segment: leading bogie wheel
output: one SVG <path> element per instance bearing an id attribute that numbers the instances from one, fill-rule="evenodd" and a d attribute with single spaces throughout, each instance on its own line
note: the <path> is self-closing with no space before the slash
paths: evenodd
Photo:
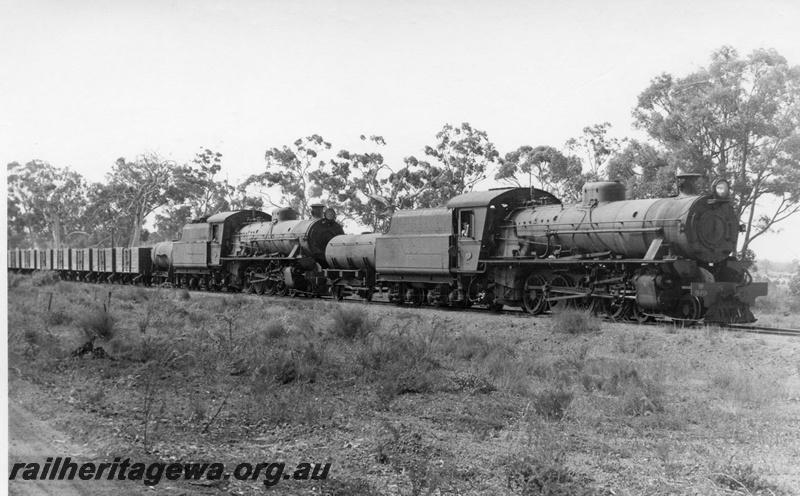
<path id="1" fill-rule="evenodd" d="M 646 314 L 644 309 L 635 302 L 632 305 L 632 319 L 640 324 L 644 324 L 653 320 L 652 316 Z"/>
<path id="2" fill-rule="evenodd" d="M 279 296 L 283 297 L 287 295 L 289 291 L 289 289 L 286 285 L 284 281 L 278 281 L 276 285 L 276 294 Z"/>

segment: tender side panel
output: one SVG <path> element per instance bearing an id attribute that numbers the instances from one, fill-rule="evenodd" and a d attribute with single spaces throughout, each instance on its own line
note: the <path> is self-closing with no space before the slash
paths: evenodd
<path id="1" fill-rule="evenodd" d="M 450 275 L 450 253 L 453 225 L 452 211 L 448 209 L 423 209 L 396 212 L 393 217 L 389 232 L 376 240 L 376 267 L 380 277 L 389 278 L 393 275 L 404 275 L 439 276 Z"/>

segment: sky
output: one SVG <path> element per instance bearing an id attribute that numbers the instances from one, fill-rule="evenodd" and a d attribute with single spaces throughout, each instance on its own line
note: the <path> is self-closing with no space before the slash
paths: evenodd
<path id="1" fill-rule="evenodd" d="M 43 160 L 59 167 L 72 167 L 91 181 L 102 181 L 116 159 L 153 151 L 180 163 L 189 162 L 202 147 L 223 153 L 223 171 L 234 183 L 265 169 L 264 152 L 313 134 L 322 135 L 335 150 L 380 151 L 391 166 L 402 167 L 403 156 L 420 156 L 444 125 L 466 122 L 486 133 L 503 155 L 523 145 L 562 147 L 568 138 L 580 136 L 583 127 L 609 121 L 616 137 L 643 137 L 630 125 L 637 96 L 662 72 L 683 76 L 708 64 L 712 51 L 729 44 L 745 55 L 758 48 L 774 48 L 793 65 L 800 64 L 800 3 L 795 0 L 740 1 L 562 0 L 558 1 L 414 0 L 401 2 L 373 0 L 305 1 L 25 0 L 0 2 L 0 159 L 4 163 Z M 800 259 L 800 218 L 783 223 L 783 232 L 753 242 L 758 257 L 776 260 Z M 388 145 L 377 150 L 358 139 L 362 135 L 383 135 Z"/>

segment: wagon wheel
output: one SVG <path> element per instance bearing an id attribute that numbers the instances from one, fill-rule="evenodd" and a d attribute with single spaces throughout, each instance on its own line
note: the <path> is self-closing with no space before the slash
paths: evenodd
<path id="1" fill-rule="evenodd" d="M 269 279 L 265 281 L 264 282 L 264 294 L 271 296 L 275 294 L 276 292 L 276 281 Z"/>
<path id="2" fill-rule="evenodd" d="M 283 280 L 276 282 L 275 290 L 277 295 L 283 297 L 287 295 L 289 291 L 289 288 L 288 288 Z"/>
<path id="3" fill-rule="evenodd" d="M 374 292 L 374 288 L 369 286 L 363 294 L 362 298 L 367 302 L 371 302 L 373 297 Z"/>
<path id="4" fill-rule="evenodd" d="M 611 311 L 612 301 L 610 298 L 606 298 L 599 295 L 593 295 L 590 301 L 589 308 L 594 315 L 599 316 L 604 316 L 608 315 Z"/>
<path id="5" fill-rule="evenodd" d="M 254 293 L 254 286 L 252 280 L 255 271 L 252 267 L 247 269 L 246 270 L 244 276 L 244 282 L 242 291 L 247 294 L 251 294 Z"/>
<path id="6" fill-rule="evenodd" d="M 529 313 L 534 315 L 539 314 L 546 310 L 547 306 L 544 289 L 546 282 L 543 275 L 535 274 L 528 277 L 524 284 L 523 293 L 523 303 L 525 310 Z"/>
<path id="7" fill-rule="evenodd" d="M 615 299 L 613 300 L 609 300 L 606 311 L 606 315 L 613 320 L 618 321 L 628 320 L 626 319 L 632 315 L 632 304 L 630 300 L 625 299 L 619 300 Z"/>
<path id="8" fill-rule="evenodd" d="M 265 293 L 265 285 L 263 279 L 265 274 L 263 268 L 258 267 L 254 270 L 253 275 L 254 279 L 258 280 L 259 279 L 263 280 L 257 281 L 252 283 L 253 290 L 255 293 L 260 295 Z"/>
<path id="9" fill-rule="evenodd" d="M 559 296 L 558 291 L 559 288 L 570 288 L 573 286 L 570 280 L 563 275 L 559 274 L 552 276 L 549 282 L 550 290 L 548 293 L 551 296 Z M 567 299 L 565 300 L 557 300 L 548 302 L 550 311 L 573 307 L 573 299 Z M 555 288 L 557 294 L 553 294 Z"/>
<path id="10" fill-rule="evenodd" d="M 409 287 L 406 291 L 405 295 L 405 299 L 413 306 L 417 307 L 422 306 L 425 298 L 425 294 L 423 290 L 419 288 L 411 288 Z"/>
<path id="11" fill-rule="evenodd" d="M 697 323 L 703 315 L 702 313 L 703 307 L 699 298 L 691 296 L 684 296 L 678 301 L 677 311 L 679 319 L 679 324 L 683 327 L 689 327 Z"/>
<path id="12" fill-rule="evenodd" d="M 405 295 L 406 289 L 405 284 L 399 284 L 398 290 L 396 296 L 392 296 L 392 293 L 390 289 L 390 301 L 395 304 L 399 306 L 403 305 L 405 302 Z"/>
<path id="13" fill-rule="evenodd" d="M 343 287 L 338 285 L 336 286 L 332 286 L 331 289 L 331 294 L 334 300 L 338 301 L 342 301 L 344 297 Z"/>
<path id="14" fill-rule="evenodd" d="M 640 324 L 644 324 L 653 320 L 653 317 L 645 314 L 645 310 L 639 305 L 633 302 L 632 307 L 632 319 Z"/>

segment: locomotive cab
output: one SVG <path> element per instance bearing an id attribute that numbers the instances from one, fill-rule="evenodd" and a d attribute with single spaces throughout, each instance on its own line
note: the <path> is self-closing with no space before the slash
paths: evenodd
<path id="1" fill-rule="evenodd" d="M 560 204 L 559 200 L 551 194 L 541 190 L 528 188 L 512 188 L 510 189 L 496 189 L 480 192 L 472 192 L 457 196 L 448 202 L 447 207 L 453 211 L 454 236 L 455 242 L 453 248 L 454 255 L 451 265 L 456 272 L 475 272 L 479 270 L 479 261 L 491 256 L 497 244 L 495 234 L 503 221 L 514 208 L 532 201 L 541 204 Z"/>
<path id="2" fill-rule="evenodd" d="M 179 241 L 173 243 L 173 263 L 178 273 L 187 272 L 207 271 L 207 267 L 220 267 L 222 257 L 228 256 L 227 249 L 230 245 L 229 241 L 238 227 L 252 220 L 271 220 L 271 216 L 263 212 L 254 210 L 243 210 L 217 213 L 207 218 L 202 218 L 183 227 Z"/>

